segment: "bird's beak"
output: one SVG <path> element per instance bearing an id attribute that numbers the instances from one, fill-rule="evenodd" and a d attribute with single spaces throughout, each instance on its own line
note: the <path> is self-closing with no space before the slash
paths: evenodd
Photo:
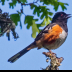
<path id="1" fill-rule="evenodd" d="M 72 14 L 67 14 L 66 17 L 67 19 L 71 17 L 72 17 L 72 16 L 69 16 Z"/>

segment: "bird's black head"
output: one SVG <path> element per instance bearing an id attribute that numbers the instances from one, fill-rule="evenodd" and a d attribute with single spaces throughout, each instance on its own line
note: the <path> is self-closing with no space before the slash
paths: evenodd
<path id="1" fill-rule="evenodd" d="M 67 14 L 64 12 L 57 12 L 54 16 L 52 20 L 52 24 L 53 22 L 57 22 L 61 21 L 59 22 L 63 21 L 67 21 L 67 19 L 71 17 L 70 15 L 72 14 Z"/>

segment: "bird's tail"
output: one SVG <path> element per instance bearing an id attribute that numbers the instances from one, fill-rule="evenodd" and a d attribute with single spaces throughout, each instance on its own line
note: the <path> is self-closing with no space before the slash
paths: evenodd
<path id="1" fill-rule="evenodd" d="M 14 62 L 18 59 L 23 55 L 29 51 L 31 49 L 36 47 L 36 45 L 34 41 L 33 43 L 32 43 L 28 46 L 16 54 L 10 58 L 8 59 L 8 63 L 9 62 L 13 63 Z"/>

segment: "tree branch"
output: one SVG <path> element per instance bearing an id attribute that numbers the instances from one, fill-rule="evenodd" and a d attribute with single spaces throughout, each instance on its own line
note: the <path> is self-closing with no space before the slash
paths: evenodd
<path id="1" fill-rule="evenodd" d="M 31 5 L 38 2 L 39 0 L 36 1 L 36 2 L 25 4 L 26 3 L 21 3 L 21 1 L 20 0 L 16 0 L 20 3 L 22 4 L 20 5 Z"/>
<path id="2" fill-rule="evenodd" d="M 45 61 L 48 62 L 50 58 L 50 65 L 47 66 L 46 69 L 41 68 L 43 69 L 41 70 L 59 70 L 59 68 L 58 67 L 62 64 L 60 63 L 64 60 L 63 57 L 58 58 L 57 56 L 56 58 L 56 54 L 52 52 L 46 52 L 48 53 L 44 52 L 42 53 L 47 57 L 49 58 Z"/>
<path id="3" fill-rule="evenodd" d="M 8 38 L 9 41 L 10 39 L 10 30 L 11 30 L 14 37 L 14 39 L 20 38 L 19 37 L 18 35 L 15 31 L 15 22 L 14 24 L 10 17 L 8 13 L 6 12 L 2 13 L 2 10 L 0 8 L 0 38 L 5 32 Z"/>

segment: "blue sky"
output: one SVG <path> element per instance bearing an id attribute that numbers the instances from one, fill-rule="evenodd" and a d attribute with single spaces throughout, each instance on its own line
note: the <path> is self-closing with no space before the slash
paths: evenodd
<path id="1" fill-rule="evenodd" d="M 28 31 L 26 28 L 26 25 L 24 25 L 24 17 L 26 16 L 22 15 L 21 19 L 23 28 L 22 27 L 22 31 L 19 26 L 19 25 L 17 26 L 16 31 L 18 33 L 20 38 L 18 39 L 16 40 L 18 41 L 14 41 L 12 34 L 10 38 L 12 39 L 9 41 L 8 42 L 6 35 L 5 35 L 1 37 L 0 38 L 0 70 L 40 70 L 42 68 L 46 68 L 44 67 L 48 66 L 49 63 L 46 63 L 46 57 L 41 53 L 43 52 L 47 52 L 47 50 L 43 49 L 37 50 L 37 48 L 35 49 L 30 50 L 30 51 L 23 56 L 14 63 L 11 63 L 7 62 L 8 59 L 15 54 L 21 50 L 34 41 L 34 40 L 31 36 L 32 31 L 31 27 Z M 71 70 L 72 68 L 72 55 L 71 57 L 72 53 L 72 48 L 71 50 L 72 46 L 72 41 L 71 43 L 72 39 L 72 22 L 71 24 L 72 19 L 71 17 L 68 21 L 67 26 L 68 24 L 68 36 L 66 40 L 62 46 L 61 46 L 57 49 L 55 50 L 51 50 L 56 53 L 58 57 L 63 57 L 64 59 L 64 61 L 63 61 L 61 66 L 58 68 L 61 70 Z M 3 11 L 4 12 L 9 12 L 9 14 L 13 13 L 17 13 L 15 12 L 20 9 L 21 6 L 17 4 L 17 5 L 18 6 L 13 9 L 9 9 L 9 6 L 7 2 L 5 2 L 7 3 L 3 6 L 2 7 L 0 3 L 0 7 Z M 69 4 L 69 6 L 67 6 L 67 10 L 63 11 L 69 14 L 72 14 L 72 0 L 59 0 L 61 1 Z M 24 8 L 24 12 L 26 15 L 30 15 L 28 14 L 32 15 L 32 11 L 29 9 L 29 6 L 25 6 Z M 54 14 L 56 12 L 54 11 L 52 6 L 49 6 L 49 7 Z M 58 11 L 62 11 L 61 7 L 59 7 Z M 28 2 L 32 2 L 34 0 L 28 0 Z M 37 16 L 34 17 L 37 18 Z M 40 20 L 39 22 L 41 22 Z"/>

